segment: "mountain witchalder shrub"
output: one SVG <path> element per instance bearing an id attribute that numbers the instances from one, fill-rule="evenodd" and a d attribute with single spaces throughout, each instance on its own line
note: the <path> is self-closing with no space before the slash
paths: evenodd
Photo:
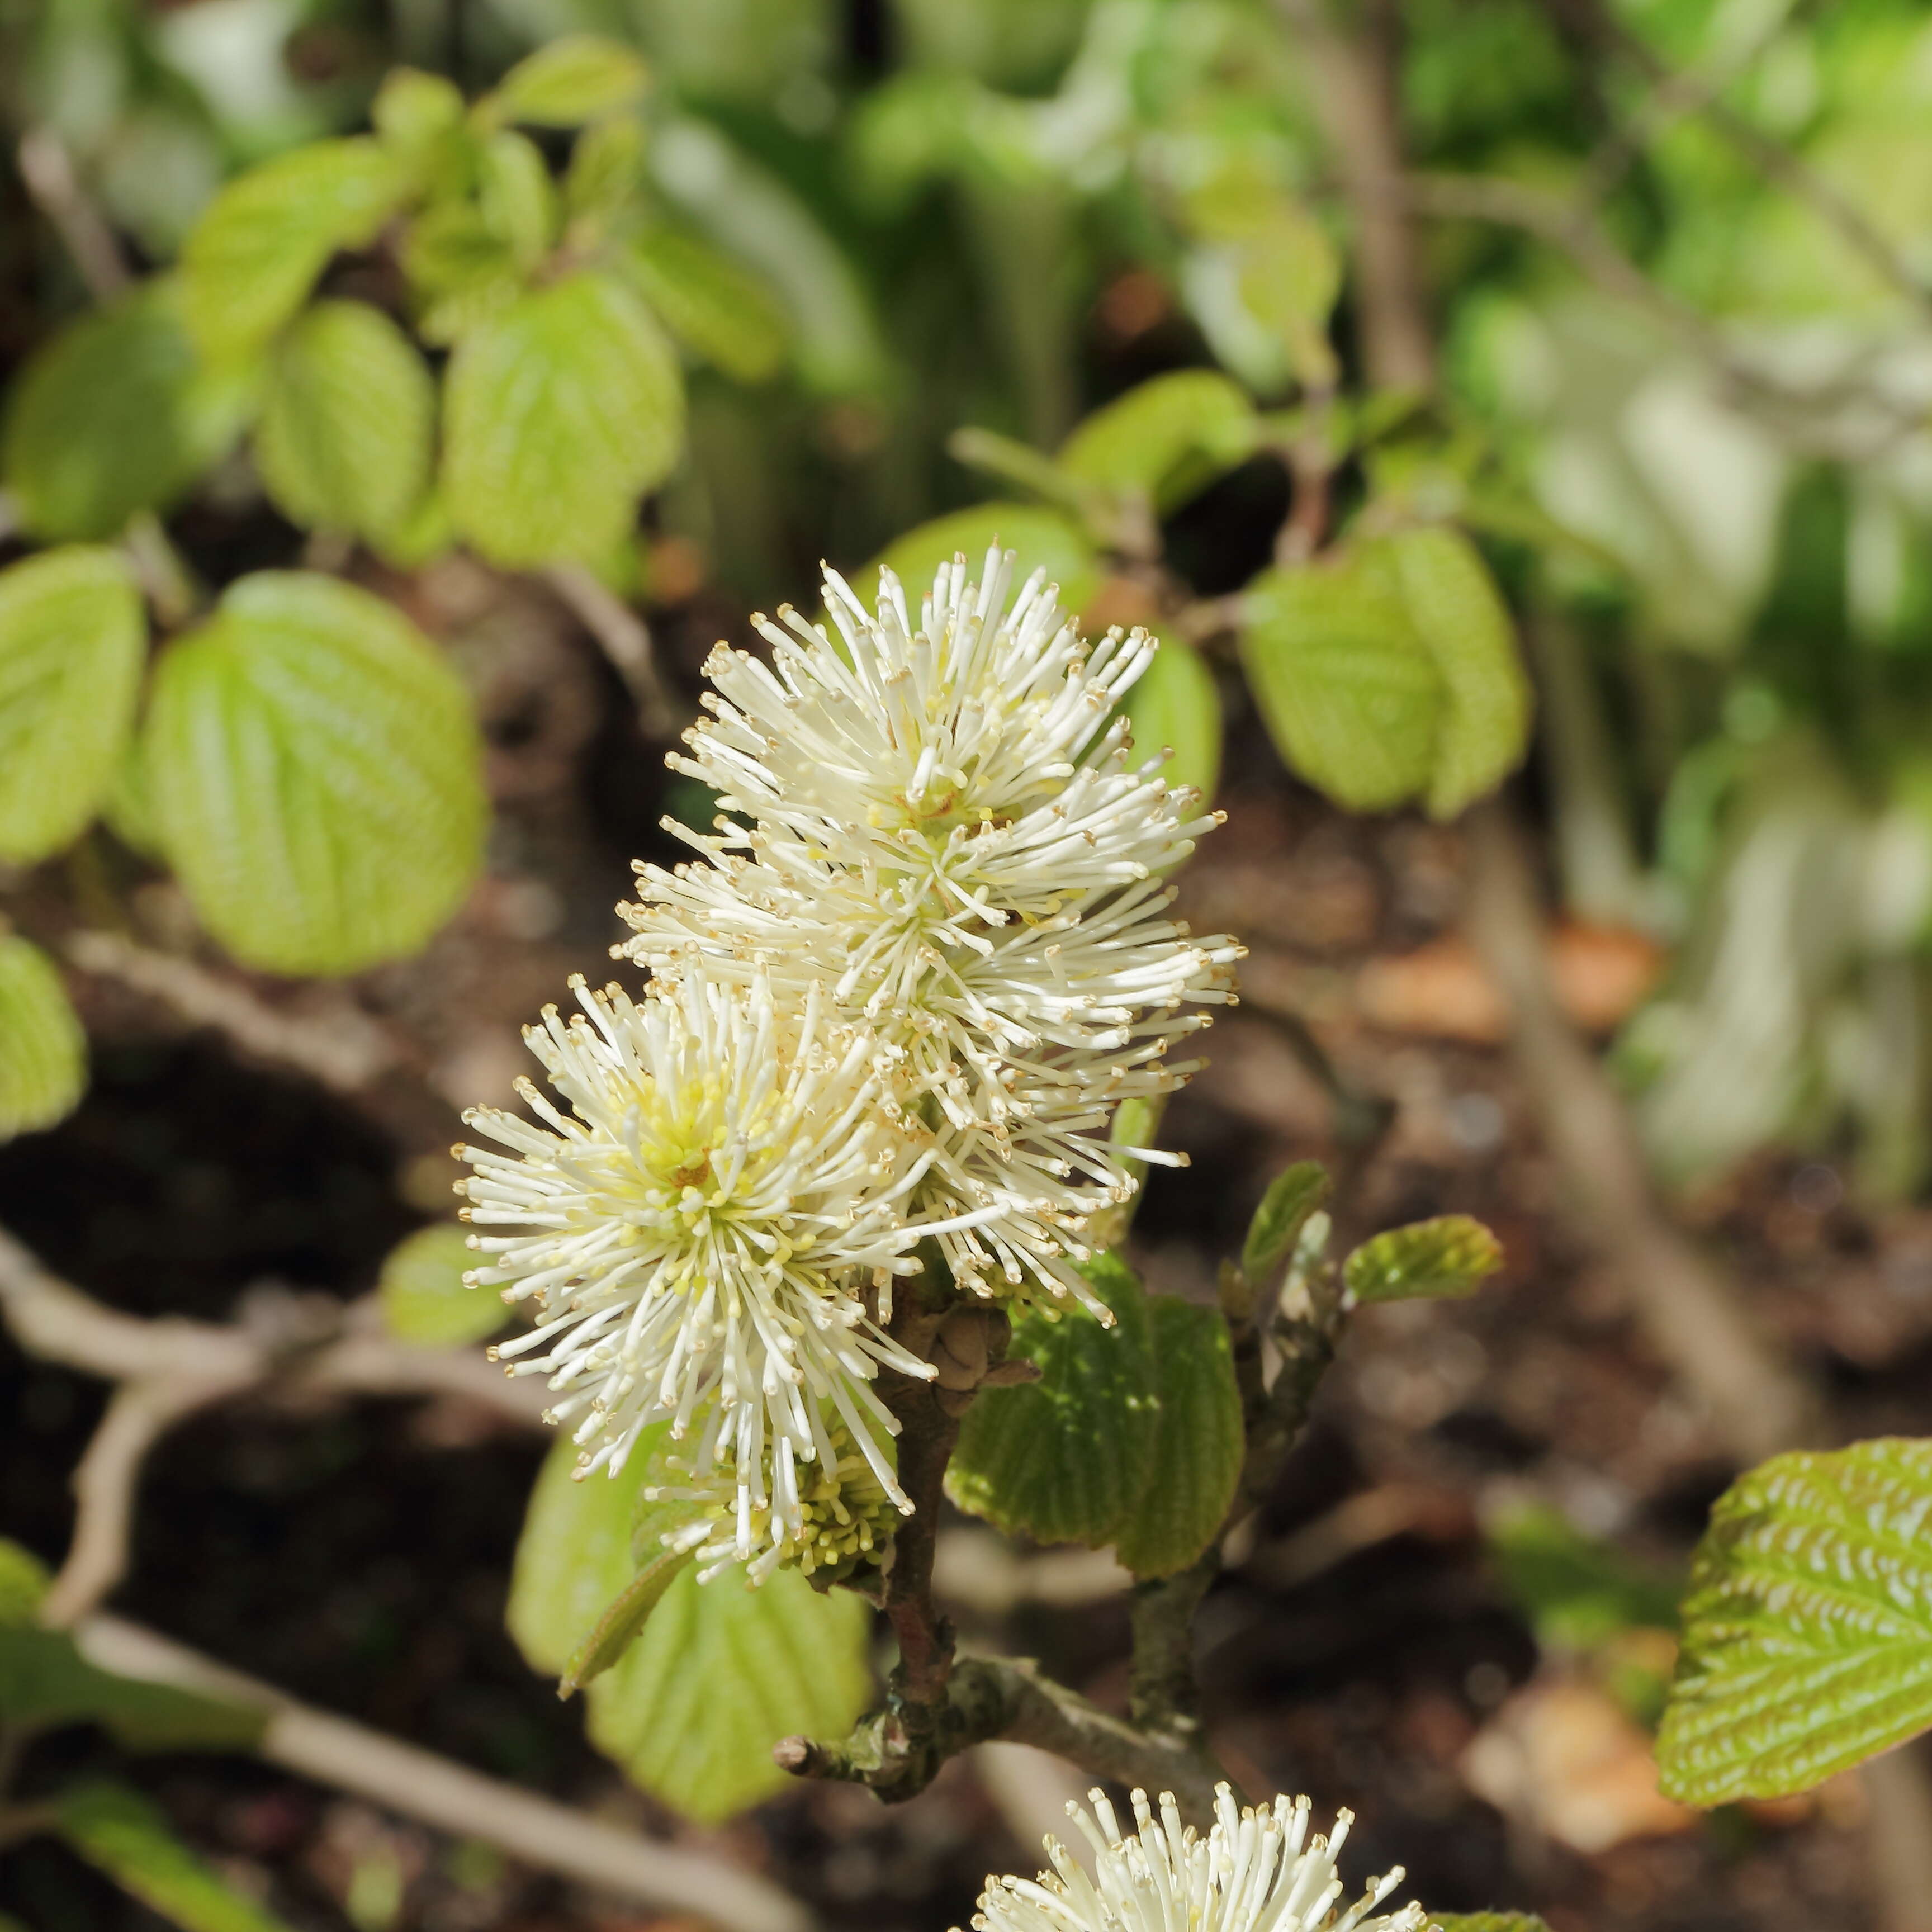
<path id="1" fill-rule="evenodd" d="M 1414 1904 L 1386 1916 L 1367 1916 L 1403 1880 L 1401 1867 L 1373 1881 L 1358 1902 L 1330 1918 L 1344 1888 L 1336 1868 L 1352 1818 L 1342 1810 L 1332 1837 L 1309 1836 L 1312 1813 L 1309 1799 L 1278 1798 L 1268 1808 L 1239 1808 L 1226 1784 L 1217 1789 L 1215 1823 L 1205 1837 L 1183 1824 L 1172 1796 L 1163 1795 L 1157 1816 L 1143 1790 L 1132 1794 L 1136 1831 L 1124 1835 L 1112 1806 L 1098 1789 L 1090 1793 L 1092 1815 L 1076 1804 L 1067 1810 L 1092 1853 L 1093 1873 L 1052 1838 L 1045 1842 L 1052 1868 L 1034 1882 L 1010 1876 L 990 1880 L 971 1924 L 980 1932 L 1420 1932 L 1427 1916 Z"/>
<path id="2" fill-rule="evenodd" d="M 1156 646 L 1138 629 L 1087 644 L 1038 572 L 1008 602 L 1012 557 L 994 551 L 976 584 L 961 559 L 941 568 L 914 627 L 897 579 L 883 571 L 875 613 L 827 571 L 828 629 L 782 608 L 770 664 L 721 645 L 706 666 L 717 691 L 674 765 L 716 788 L 725 814 L 674 872 L 643 865 L 626 953 L 652 970 L 641 998 L 575 988 L 583 1012 L 566 1022 L 553 1008 L 526 1034 L 568 1112 L 523 1085 L 538 1125 L 485 1108 L 466 1118 L 507 1152 L 466 1147 L 468 1217 L 487 1262 L 468 1278 L 536 1304 L 538 1325 L 497 1352 L 549 1378 L 590 1469 L 620 1468 L 646 1426 L 668 1421 L 674 1444 L 656 1498 L 688 1502 L 699 1519 L 668 1539 L 717 1568 L 845 1564 L 875 1548 L 906 1502 L 890 1454 L 896 1423 L 872 1386 L 880 1369 L 933 1372 L 889 1335 L 893 1283 L 935 1254 L 962 1293 L 1018 1301 L 1076 1300 L 1111 1322 L 1080 1271 L 1094 1216 L 1132 1196 L 1131 1159 L 1183 1162 L 1185 1156 L 1108 1142 L 1117 1104 L 1171 1091 L 1196 1066 L 1166 1057 L 1231 996 L 1232 940 L 1196 940 L 1172 915 L 1168 873 L 1219 819 L 1131 748 L 1119 703 Z"/>

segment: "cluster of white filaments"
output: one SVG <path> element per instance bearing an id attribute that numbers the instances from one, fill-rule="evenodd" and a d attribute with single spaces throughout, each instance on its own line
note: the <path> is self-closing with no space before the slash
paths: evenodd
<path id="1" fill-rule="evenodd" d="M 892 1282 L 936 1251 L 959 1288 L 986 1296 L 1075 1298 L 1111 1321 L 1080 1273 L 1094 1216 L 1132 1196 L 1130 1160 L 1184 1158 L 1108 1142 L 1115 1106 L 1171 1090 L 1193 1069 L 1166 1058 L 1230 992 L 1231 940 L 1196 941 L 1172 915 L 1168 874 L 1219 817 L 1132 758 L 1120 702 L 1156 648 L 1139 630 L 1087 644 L 1037 573 L 1007 607 L 1012 558 L 994 551 L 976 585 L 961 559 L 941 568 L 915 627 L 897 579 L 883 570 L 876 613 L 827 571 L 828 630 L 782 608 L 770 664 L 721 645 L 706 668 L 717 688 L 674 765 L 716 789 L 723 812 L 712 836 L 678 830 L 703 856 L 670 870 L 643 864 L 626 952 L 652 974 L 642 998 L 576 987 L 582 1012 L 566 1022 L 552 1008 L 526 1036 L 568 1112 L 522 1082 L 536 1124 L 487 1108 L 467 1118 L 505 1151 L 467 1148 L 469 1218 L 488 1262 L 469 1278 L 536 1304 L 536 1325 L 497 1352 L 548 1378 L 590 1469 L 620 1469 L 645 1426 L 668 1421 L 682 1496 L 702 1518 L 675 1540 L 716 1567 L 837 1566 L 869 1556 L 906 1502 L 894 1474 L 893 1420 L 873 1386 L 880 1369 L 932 1372 L 888 1336 Z"/>
<path id="2" fill-rule="evenodd" d="M 1052 1869 L 1032 1882 L 1011 1876 L 990 1880 L 972 1922 L 979 1932 L 1421 1932 L 1428 1919 L 1414 1904 L 1389 1916 L 1367 1916 L 1403 1880 L 1400 1867 L 1373 1882 L 1360 1900 L 1332 1917 L 1344 1888 L 1336 1867 L 1352 1819 L 1342 1810 L 1332 1837 L 1310 1836 L 1312 1811 L 1308 1799 L 1278 1798 L 1268 1808 L 1238 1808 L 1228 1786 L 1218 1787 L 1215 1824 L 1204 1837 L 1182 1823 L 1173 1797 L 1163 1795 L 1157 1814 L 1142 1790 L 1132 1794 L 1136 1831 L 1123 1834 L 1112 1806 L 1098 1790 L 1089 1794 L 1094 1815 L 1072 1804 L 1067 1809 L 1094 1855 L 1092 1875 L 1056 1840 L 1046 1840 Z"/>

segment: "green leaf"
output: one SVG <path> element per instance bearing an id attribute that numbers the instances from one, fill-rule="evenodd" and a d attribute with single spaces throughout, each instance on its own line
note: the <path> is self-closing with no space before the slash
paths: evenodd
<path id="1" fill-rule="evenodd" d="M 40 1605 L 52 1579 L 46 1565 L 34 1554 L 10 1539 L 0 1538 L 0 1629 L 32 1627 L 37 1622 Z"/>
<path id="2" fill-rule="evenodd" d="M 431 207 L 410 224 L 403 244 L 400 260 L 410 288 L 418 332 L 428 342 L 444 346 L 515 302 L 524 292 L 524 282 L 508 244 L 484 220 L 480 211 L 469 202 L 452 202 Z"/>
<path id="3" fill-rule="evenodd" d="M 0 931 L 0 1142 L 56 1124 L 76 1105 L 87 1081 L 86 1036 L 56 968 L 45 954 L 26 939 Z"/>
<path id="4" fill-rule="evenodd" d="M 1114 1541 L 1142 1499 L 1153 1468 L 1159 1405 L 1150 1316 L 1138 1279 L 1111 1254 L 1088 1265 L 1095 1291 L 1117 1318 L 1109 1329 L 1081 1309 L 1031 1311 L 1014 1322 L 1010 1354 L 1035 1362 L 1042 1371 L 1039 1382 L 982 1391 L 968 1412 L 946 1478 L 946 1492 L 958 1507 L 1004 1531 L 1044 1544 L 1076 1542 L 1098 1548 Z"/>
<path id="5" fill-rule="evenodd" d="M 28 362 L 14 388 L 4 431 L 4 476 L 26 529 L 43 538 L 94 540 L 116 536 L 136 512 L 167 508 L 226 452 L 240 434 L 250 400 L 248 371 L 202 368 L 181 314 L 178 290 L 172 281 L 150 282 L 108 309 L 69 323 Z"/>
<path id="6" fill-rule="evenodd" d="M 1835 1451 L 1779 1455 L 1745 1474 L 1719 1500 L 1694 1558 L 1690 1587 L 1683 1604 L 1682 1650 L 1658 1745 L 1662 1790 L 1700 1806 L 1798 1792 L 1927 1729 L 1932 1718 L 1932 1440 L 1885 1437 Z"/>
<path id="7" fill-rule="evenodd" d="M 649 72 L 638 54 L 620 42 L 589 34 L 565 35 L 547 44 L 512 68 L 479 107 L 498 119 L 546 126 L 578 126 L 630 106 L 643 96 Z"/>
<path id="8" fill-rule="evenodd" d="M 0 859 L 31 864 L 64 848 L 85 829 L 111 788 L 132 728 L 147 642 L 144 613 L 130 569 L 115 551 L 75 547 L 46 552 L 0 570 Z"/>
<path id="9" fill-rule="evenodd" d="M 418 1346 L 454 1348 L 483 1340 L 506 1326 L 508 1313 L 494 1290 L 464 1286 L 464 1274 L 476 1265 L 477 1258 L 467 1246 L 467 1235 L 461 1226 L 446 1223 L 419 1228 L 396 1246 L 384 1260 L 377 1288 L 385 1323 L 397 1338 Z"/>
<path id="10" fill-rule="evenodd" d="M 632 205 L 643 184 L 646 153 L 644 130 L 634 118 L 606 119 L 586 130 L 574 143 L 564 184 L 563 200 L 572 224 L 588 224 L 598 233 Z"/>
<path id="11" fill-rule="evenodd" d="M 410 157 L 418 155 L 461 126 L 464 115 L 464 96 L 453 82 L 442 76 L 406 67 L 398 67 L 386 74 L 372 104 L 371 118 L 377 134 L 386 144 Z"/>
<path id="12" fill-rule="evenodd" d="M 460 902 L 478 868 L 487 816 L 477 729 L 466 689 L 440 655 L 392 604 L 329 577 L 263 572 L 231 585 L 214 617 L 172 645 L 160 659 L 142 740 L 142 764 L 158 837 L 202 921 L 234 956 L 248 965 L 289 974 L 345 973 L 417 950 Z"/>
<path id="13" fill-rule="evenodd" d="M 1173 510 L 1255 452 L 1260 430 L 1253 404 L 1237 384 L 1216 370 L 1183 370 L 1154 377 L 1091 414 L 1074 430 L 1059 452 L 1059 464 L 1074 478 L 1116 491 L 1144 491 L 1161 513 Z"/>
<path id="14" fill-rule="evenodd" d="M 1583 1535 L 1558 1510 L 1532 1502 L 1506 1511 L 1486 1528 L 1490 1554 L 1511 1596 L 1527 1615 L 1540 1646 L 1556 1651 L 1587 1652 L 1633 1628 L 1675 1629 L 1679 1582 L 1636 1562 L 1612 1545 Z"/>
<path id="15" fill-rule="evenodd" d="M 663 1549 L 647 1561 L 610 1605 L 571 1659 L 560 1680 L 559 1696 L 567 1696 L 613 1667 L 640 1634 L 651 1615 L 686 1566 L 694 1560 L 694 1552 Z"/>
<path id="16" fill-rule="evenodd" d="M 818 1592 L 796 1570 L 781 1570 L 758 1588 L 747 1588 L 732 1570 L 703 1586 L 688 1565 L 676 1578 L 632 1648 L 587 1690 L 589 1736 L 644 1790 L 698 1823 L 716 1823 L 790 1783 L 771 1759 L 772 1746 L 789 1734 L 842 1735 L 866 1706 L 872 1683 L 866 1657 L 871 1616 L 864 1600 L 846 1591 Z"/>
<path id="17" fill-rule="evenodd" d="M 183 289 L 189 328 L 205 350 L 214 352 L 262 344 L 295 314 L 333 254 L 370 244 L 409 189 L 409 176 L 393 154 L 371 137 L 310 142 L 257 166 L 230 183 L 212 202 L 188 237 L 182 258 Z"/>
<path id="18" fill-rule="evenodd" d="M 1501 1244 L 1486 1226 L 1468 1216 L 1448 1214 L 1392 1229 L 1374 1237 L 1352 1251 L 1343 1264 L 1342 1279 L 1346 1292 L 1357 1305 L 1419 1298 L 1461 1298 L 1474 1293 L 1483 1280 L 1499 1270 L 1504 1258 Z"/>
<path id="19" fill-rule="evenodd" d="M 626 256 L 627 265 L 647 302 L 677 340 L 738 382 L 760 382 L 775 374 L 784 358 L 786 345 L 785 318 L 764 283 L 710 244 L 680 230 L 659 226 L 637 238 Z"/>
<path id="20" fill-rule="evenodd" d="M 1159 1411 L 1148 1482 L 1138 1504 L 1130 1511 L 1116 1541 L 1120 1561 L 1138 1576 L 1165 1576 L 1188 1568 L 1214 1540 L 1233 1502 L 1245 1454 L 1245 1432 L 1227 1324 L 1216 1310 L 1157 1295 L 1148 1300 L 1154 1388 Z"/>
<path id="21" fill-rule="evenodd" d="M 1250 1222 L 1240 1262 L 1241 1274 L 1256 1290 L 1265 1290 L 1286 1264 L 1310 1216 L 1326 1204 L 1330 1190 L 1330 1178 L 1320 1162 L 1310 1160 L 1292 1163 L 1270 1184 Z"/>
<path id="22" fill-rule="evenodd" d="M 38 1727 L 85 1723 L 102 1724 L 130 1750 L 160 1751 L 246 1749 L 258 1741 L 266 1719 L 262 1711 L 107 1672 L 86 1660 L 67 1633 L 8 1622 L 0 1624 L 0 1720 Z"/>
<path id="23" fill-rule="evenodd" d="M 492 135 L 481 154 L 477 203 L 486 228 L 503 244 L 520 274 L 528 274 L 541 264 L 556 239 L 560 212 L 556 189 L 541 152 L 527 137 L 510 130 Z"/>
<path id="24" fill-rule="evenodd" d="M 444 486 L 456 525 L 490 561 L 512 566 L 594 558 L 612 548 L 635 518 L 637 497 L 668 475 L 682 449 L 684 430 L 683 387 L 674 353 L 635 295 L 615 276 L 586 272 L 526 296 L 463 335 L 447 376 Z"/>
<path id="25" fill-rule="evenodd" d="M 187 1932 L 288 1932 L 285 1923 L 233 1888 L 180 1841 L 165 1816 L 144 1796 L 122 1785 L 91 1782 L 66 1791 L 55 1802 L 55 1828 L 70 1848 L 152 1910 Z"/>
<path id="26" fill-rule="evenodd" d="M 308 309 L 274 352 L 255 446 L 256 460 L 268 494 L 282 512 L 296 524 L 382 538 L 403 526 L 427 489 L 433 454 L 435 394 L 433 380 L 419 353 L 391 318 L 364 302 L 326 300 Z"/>
<path id="27" fill-rule="evenodd" d="M 1538 1915 L 1503 1912 L 1487 1912 L 1471 1914 L 1433 1915 L 1427 1922 L 1436 1932 L 1550 1932 L 1546 1922 Z"/>
<path id="28" fill-rule="evenodd" d="M 1152 662 L 1130 690 L 1124 703 L 1132 724 L 1136 758 L 1141 760 L 1165 753 L 1159 774 L 1171 788 L 1191 787 L 1200 793 L 1203 806 L 1210 802 L 1219 780 L 1223 730 L 1220 700 L 1211 671 L 1198 652 L 1179 638 L 1163 634 Z"/>
<path id="29" fill-rule="evenodd" d="M 1400 580 L 1383 545 L 1369 544 L 1346 550 L 1332 561 L 1267 571 L 1250 586 L 1240 654 L 1256 702 L 1279 750 L 1298 774 L 1348 809 L 1365 811 L 1390 808 L 1428 788 L 1445 700 L 1440 675 L 1410 620 Z"/>
<path id="30" fill-rule="evenodd" d="M 1436 740 L 1426 803 L 1432 817 L 1448 819 L 1498 784 L 1522 758 L 1527 747 L 1531 712 L 1530 688 L 1520 659 L 1514 628 L 1486 564 L 1468 538 L 1454 530 L 1436 526 L 1405 531 L 1388 540 L 1388 548 L 1414 622 L 1440 675 L 1446 700 Z"/>
<path id="31" fill-rule="evenodd" d="M 879 567 L 891 567 L 904 586 L 909 611 L 916 623 L 920 599 L 930 591 L 939 567 L 964 554 L 975 577 L 994 542 L 1016 553 L 1016 576 L 1021 581 L 1036 568 L 1044 568 L 1049 580 L 1060 585 L 1061 608 L 1078 614 L 1100 589 L 1100 572 L 1094 544 L 1076 524 L 1058 512 L 1034 505 L 1012 502 L 995 502 L 975 506 L 914 527 L 898 537 L 880 555 L 850 578 L 854 590 L 867 602 L 875 595 Z"/>

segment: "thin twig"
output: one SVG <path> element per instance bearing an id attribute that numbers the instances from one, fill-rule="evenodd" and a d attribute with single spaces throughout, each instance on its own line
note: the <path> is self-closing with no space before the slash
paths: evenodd
<path id="1" fill-rule="evenodd" d="M 676 728 L 672 708 L 656 666 L 652 635 L 643 618 L 580 564 L 559 564 L 544 572 L 545 580 L 563 603 L 595 638 L 623 680 L 635 706 L 640 730 L 647 740 L 658 742 L 674 737 Z"/>
<path id="2" fill-rule="evenodd" d="M 767 1880 L 715 1858 L 645 1839 L 338 1716 L 316 1709 L 140 1626 L 108 1615 L 92 1616 L 75 1631 L 83 1653 L 100 1669 L 255 1707 L 268 1715 L 259 1750 L 268 1761 L 464 1838 L 482 1839 L 529 1864 L 652 1908 L 688 1914 L 735 1932 L 812 1932 L 815 1922 L 807 1906 Z"/>
<path id="3" fill-rule="evenodd" d="M 129 287 L 131 278 L 112 230 L 80 185 L 64 142 L 53 129 L 40 126 L 23 135 L 18 147 L 19 172 L 32 200 L 58 234 L 94 301 L 104 305 L 112 302 Z"/>

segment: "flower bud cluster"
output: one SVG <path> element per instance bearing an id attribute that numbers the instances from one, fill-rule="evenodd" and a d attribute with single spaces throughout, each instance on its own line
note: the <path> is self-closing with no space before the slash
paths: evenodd
<path id="1" fill-rule="evenodd" d="M 1077 1299 L 1108 1319 L 1079 1272 L 1093 1217 L 1132 1195 L 1129 1160 L 1182 1158 L 1108 1142 L 1116 1105 L 1170 1090 L 1193 1069 L 1167 1058 L 1230 993 L 1232 941 L 1196 941 L 1172 915 L 1168 874 L 1218 818 L 1132 758 L 1120 701 L 1156 648 L 1144 632 L 1114 632 L 1090 646 L 1037 572 L 1008 604 L 1012 556 L 994 551 L 976 584 L 962 558 L 942 568 L 914 625 L 898 580 L 884 571 L 875 611 L 827 570 L 826 628 L 788 608 L 756 625 L 772 646 L 770 662 L 720 645 L 706 667 L 716 688 L 674 766 L 716 790 L 722 812 L 710 833 L 681 832 L 699 856 L 671 869 L 642 864 L 625 953 L 652 974 L 643 998 L 577 988 L 581 1013 L 566 1022 L 553 1010 L 526 1035 L 569 1112 L 524 1087 L 538 1125 L 486 1108 L 469 1118 L 507 1153 L 466 1148 L 468 1210 L 488 1262 L 470 1279 L 537 1304 L 538 1324 L 500 1352 L 548 1376 L 591 1468 L 619 1468 L 645 1426 L 668 1418 L 701 1528 L 685 1538 L 710 1564 L 838 1566 L 871 1552 L 902 1510 L 878 1372 L 931 1373 L 889 1334 L 892 1283 L 936 1254 L 960 1291 L 992 1300 Z"/>

